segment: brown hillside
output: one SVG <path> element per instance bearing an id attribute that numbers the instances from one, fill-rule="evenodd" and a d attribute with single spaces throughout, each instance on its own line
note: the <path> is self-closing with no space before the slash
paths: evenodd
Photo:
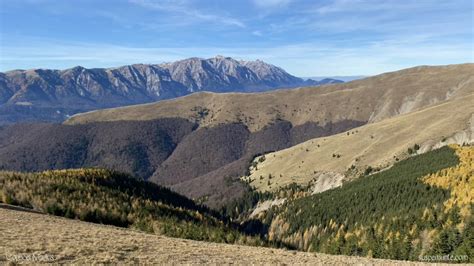
<path id="1" fill-rule="evenodd" d="M 418 144 L 420 148 L 419 152 L 424 152 L 436 147 L 452 143 L 474 143 L 474 94 L 467 96 L 418 111 L 356 128 L 333 136 L 313 139 L 287 149 L 265 155 L 265 161 L 257 164 L 257 169 L 252 168 L 250 178 L 255 181 L 251 184 L 260 190 L 273 190 L 277 188 L 294 182 L 304 184 L 316 179 L 315 191 L 321 191 L 341 184 L 344 178 L 344 174 L 355 176 L 365 170 L 368 165 L 374 168 L 382 168 L 390 165 L 398 159 L 408 156 L 408 149 Z M 347 170 L 353 165 L 356 169 Z M 271 180 L 267 179 L 270 174 L 272 176 Z"/>
<path id="2" fill-rule="evenodd" d="M 227 94 L 199 93 L 177 99 L 142 105 L 103 110 L 77 115 L 65 122 L 69 124 L 86 123 L 94 121 L 127 120 L 148 120 L 164 117 L 180 117 L 197 121 L 203 126 L 213 126 L 218 124 L 242 121 L 252 131 L 257 131 L 276 120 L 285 120 L 291 122 L 294 126 L 312 122 L 323 124 L 345 120 L 376 122 L 393 116 L 410 112 L 448 100 L 464 96 L 474 91 L 474 64 L 462 64 L 443 66 L 422 66 L 384 74 L 348 83 L 277 91 L 268 93 L 252 94 L 226 93 Z"/>

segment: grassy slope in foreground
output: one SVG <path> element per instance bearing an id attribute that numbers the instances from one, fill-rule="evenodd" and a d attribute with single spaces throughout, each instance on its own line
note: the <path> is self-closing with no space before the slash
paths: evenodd
<path id="1" fill-rule="evenodd" d="M 432 254 L 437 255 L 448 254 L 469 256 L 470 261 L 474 261 L 474 223 L 473 219 L 474 169 L 474 146 L 461 147 L 452 145 L 401 161 L 388 170 L 349 182 L 340 187 L 307 197 L 301 198 L 283 205 L 280 210 L 271 210 L 266 218 L 271 224 L 269 234 L 270 239 L 277 239 L 306 251 L 314 251 L 335 254 L 356 255 L 383 258 L 417 260 L 420 255 Z"/>
<path id="2" fill-rule="evenodd" d="M 260 191 L 274 190 L 292 183 L 305 184 L 316 178 L 318 183 L 334 181 L 335 175 L 329 175 L 330 178 L 318 177 L 320 173 L 328 172 L 337 173 L 339 178 L 352 166 L 356 167 L 352 172 L 363 172 L 368 166 L 382 168 L 392 164 L 407 155 L 407 149 L 418 143 L 423 151 L 439 144 L 460 143 L 473 141 L 474 133 L 474 94 L 467 96 L 418 111 L 370 124 L 342 133 L 327 137 L 313 139 L 287 149 L 267 154 L 263 162 L 258 156 L 254 162 L 258 166 L 251 169 L 250 179 L 254 181 L 250 184 Z"/>
<path id="3" fill-rule="evenodd" d="M 219 265 L 236 263 L 245 265 L 258 264 L 273 265 L 277 264 L 292 265 L 343 265 L 348 264 L 371 265 L 412 265 L 414 263 L 372 259 L 356 257 L 338 256 L 257 247 L 201 242 L 166 237 L 142 233 L 138 231 L 89 223 L 52 216 L 4 209 L 0 208 L 0 264 L 22 258 L 22 255 L 35 255 L 36 263 L 53 258 L 53 263 L 70 264 L 115 264 L 119 263 L 132 264 L 204 264 Z M 25 263 L 32 264 L 31 260 Z"/>
<path id="4" fill-rule="evenodd" d="M 231 243 L 260 244 L 260 239 L 244 235 L 227 225 L 205 208 L 182 196 L 158 185 L 133 178 L 128 175 L 113 171 L 98 169 L 78 169 L 74 170 L 59 170 L 34 173 L 0 172 L 0 202 L 26 207 L 56 215 L 93 222 L 140 229 L 140 230 L 169 236 L 200 240 Z"/>

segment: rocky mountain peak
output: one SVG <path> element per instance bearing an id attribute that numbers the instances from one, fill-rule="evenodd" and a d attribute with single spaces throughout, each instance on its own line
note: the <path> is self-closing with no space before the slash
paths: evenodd
<path id="1" fill-rule="evenodd" d="M 0 113 L 5 113 L 8 121 L 16 121 L 20 119 L 35 120 L 40 113 L 42 118 L 54 117 L 53 121 L 60 121 L 75 113 L 97 109 L 149 102 L 183 96 L 193 92 L 203 91 L 218 92 L 247 92 L 266 91 L 281 88 L 299 87 L 306 85 L 319 85 L 313 81 L 309 82 L 290 74 L 278 67 L 259 60 L 255 61 L 244 61 L 220 55 L 214 57 L 206 59 L 194 57 L 169 63 L 155 64 L 136 64 L 112 68 L 94 68 L 90 69 L 79 66 L 64 70 L 33 69 L 29 70 L 18 70 L 1 73 L 0 80 Z M 44 114 L 45 108 L 49 108 L 47 112 L 57 114 L 59 109 L 62 116 Z M 25 102 L 29 103 L 28 110 L 20 110 Z"/>

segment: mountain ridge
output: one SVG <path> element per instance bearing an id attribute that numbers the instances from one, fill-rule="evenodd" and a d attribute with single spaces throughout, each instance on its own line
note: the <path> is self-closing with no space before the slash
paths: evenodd
<path id="1" fill-rule="evenodd" d="M 0 124 L 22 121 L 47 121 L 60 122 L 73 114 L 98 109 L 145 103 L 174 98 L 201 91 L 226 92 L 248 92 L 272 90 L 277 88 L 316 85 L 338 81 L 326 80 L 319 82 L 312 80 L 305 80 L 291 75 L 279 67 L 260 61 L 238 61 L 229 57 L 218 56 L 210 59 L 190 58 L 170 63 L 156 64 L 136 64 L 110 68 L 86 68 L 79 66 L 62 70 L 41 69 L 15 70 L 0 73 Z"/>
<path id="2" fill-rule="evenodd" d="M 343 120 L 374 122 L 397 115 L 411 112 L 432 105 L 469 94 L 474 88 L 474 64 L 462 64 L 442 66 L 421 66 L 383 74 L 346 83 L 320 86 L 316 89 L 312 87 L 302 87 L 289 90 L 285 89 L 248 95 L 243 93 L 232 93 L 216 94 L 207 92 L 188 95 L 180 98 L 155 103 L 95 111 L 84 114 L 79 114 L 67 120 L 65 124 L 85 123 L 97 121 L 122 120 L 150 120 L 165 117 L 179 117 L 198 122 L 203 127 L 213 126 L 223 123 L 242 122 L 252 131 L 258 131 L 268 125 L 280 120 L 290 121 L 294 126 L 312 122 L 322 125 Z"/>

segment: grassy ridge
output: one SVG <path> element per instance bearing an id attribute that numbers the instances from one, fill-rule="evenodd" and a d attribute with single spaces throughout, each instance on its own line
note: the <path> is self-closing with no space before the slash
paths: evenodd
<path id="1" fill-rule="evenodd" d="M 227 224 L 211 211 L 178 194 L 157 185 L 134 178 L 126 174 L 108 170 L 98 169 L 76 169 L 72 170 L 61 170 L 32 173 L 0 172 L 0 202 L 27 207 L 43 211 L 52 214 L 91 222 L 109 224 L 124 227 L 130 227 L 153 233 L 163 234 L 168 236 L 217 242 L 252 244 L 262 244 L 259 238 L 247 236 Z"/>
<path id="2" fill-rule="evenodd" d="M 423 177 L 447 168 L 451 168 L 459 164 L 459 159 L 454 149 L 447 146 L 440 149 L 399 162 L 390 169 L 373 175 L 362 177 L 341 187 L 311 196 L 291 201 L 279 210 L 269 211 L 266 222 L 271 223 L 269 234 L 270 240 L 278 240 L 304 250 L 325 252 L 335 254 L 357 255 L 384 258 L 417 260 L 420 255 L 434 254 L 468 255 L 473 261 L 473 228 L 472 201 L 465 204 L 469 210 L 468 214 L 460 215 L 459 206 L 446 207 L 444 203 L 450 201 L 451 190 L 425 183 Z M 469 181 L 463 176 L 448 176 L 444 178 L 455 178 L 457 183 L 465 182 L 464 186 L 470 186 Z M 473 149 L 471 146 L 456 149 Z M 464 153 L 472 157 L 472 152 Z"/>
<path id="3" fill-rule="evenodd" d="M 344 173 L 350 177 L 354 177 L 361 173 L 364 173 L 368 166 L 375 168 L 384 168 L 390 166 L 399 160 L 407 158 L 415 152 L 415 147 L 419 144 L 431 142 L 438 143 L 452 143 L 457 141 L 454 137 L 442 137 L 446 136 L 453 136 L 458 132 L 464 131 L 469 122 L 474 111 L 474 93 L 464 97 L 445 102 L 417 111 L 408 113 L 365 125 L 344 133 L 310 140 L 292 147 L 272 153 L 265 154 L 266 160 L 258 163 L 258 169 L 252 167 L 250 176 L 244 179 L 253 179 L 252 186 L 261 191 L 274 191 L 291 183 L 295 182 L 304 186 L 310 182 L 322 172 Z M 331 183 L 344 180 L 341 175 L 337 179 L 331 178 L 324 179 Z M 319 189 L 325 189 L 329 186 L 321 184 Z M 255 162 L 259 161 L 262 157 L 256 157 Z M 339 176 L 334 173 L 330 176 Z"/>

